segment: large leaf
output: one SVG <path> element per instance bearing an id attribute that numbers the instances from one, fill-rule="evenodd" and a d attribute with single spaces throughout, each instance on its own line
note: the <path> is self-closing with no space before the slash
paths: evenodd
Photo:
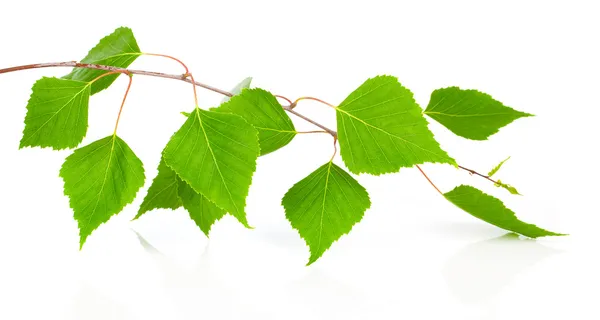
<path id="1" fill-rule="evenodd" d="M 212 225 L 226 214 L 224 210 L 218 207 L 204 196 L 198 193 L 185 182 L 179 179 L 179 195 L 184 207 L 189 213 L 190 217 L 208 238 Z"/>
<path id="2" fill-rule="evenodd" d="M 286 212 L 286 216 L 293 228 L 297 229 L 300 235 L 306 242 L 310 248 L 311 255 L 309 259 L 308 266 L 314 262 L 337 240 L 343 235 L 349 233 L 354 225 L 360 221 L 371 203 L 367 192 L 358 182 L 342 169 L 330 161 L 318 169 L 292 187 L 285 195 L 281 202 Z"/>
<path id="3" fill-rule="evenodd" d="M 25 127 L 20 145 L 21 148 L 30 146 L 51 147 L 55 149 L 73 148 L 80 144 L 86 134 L 88 125 L 88 105 L 90 94 L 90 84 L 78 81 L 44 77 L 36 82 L 33 87 L 31 96 L 27 106 L 27 114 L 25 120 Z"/>
<path id="4" fill-rule="evenodd" d="M 485 140 L 490 136 L 496 133 L 502 127 L 519 118 L 533 116 L 530 114 L 518 111 L 504 105 L 487 94 L 474 90 L 463 90 L 457 87 L 450 87 L 446 88 L 438 89 L 433 92 L 428 106 L 424 113 L 443 125 L 457 135 L 466 138 L 474 140 Z"/>
<path id="5" fill-rule="evenodd" d="M 120 212 L 125 206 L 133 201 L 138 190 L 143 186 L 145 179 L 144 171 L 142 163 L 123 140 L 115 135 L 102 139 L 76 150 L 67 158 L 60 171 L 60 175 L 64 181 L 64 192 L 70 199 L 70 204 L 72 208 L 80 230 L 80 247 L 84 244 L 86 239 L 98 226 L 109 220 L 111 216 Z"/>
<path id="6" fill-rule="evenodd" d="M 336 110 L 338 131 L 342 158 L 350 171 L 356 174 L 361 173 L 378 174 L 396 172 L 402 167 L 409 167 L 427 162 L 455 164 L 455 161 L 442 150 L 430 131 L 419 107 L 416 103 L 411 92 L 402 86 L 394 76 L 379 76 L 368 80 L 345 99 Z"/>
<path id="7" fill-rule="evenodd" d="M 127 68 L 136 58 L 142 54 L 134 37 L 132 30 L 124 27 L 120 27 L 111 34 L 103 38 L 94 48 L 90 50 L 87 56 L 81 60 L 82 63 L 95 64 L 111 66 L 122 68 Z M 109 71 L 81 68 L 74 68 L 74 70 L 63 78 L 86 82 L 90 82 L 101 75 Z M 92 95 L 109 87 L 115 81 L 119 74 L 115 75 L 110 75 L 102 78 L 92 84 L 91 93 Z"/>
<path id="8" fill-rule="evenodd" d="M 286 145 L 295 137 L 296 133 L 293 123 L 275 97 L 270 93 L 264 90 L 258 89 L 244 89 L 241 94 L 233 96 L 229 101 L 214 109 L 216 111 L 236 114 L 242 117 L 251 124 L 258 130 L 259 141 L 262 155 L 272 152 Z"/>
<path id="9" fill-rule="evenodd" d="M 521 234 L 528 237 L 535 238 L 545 236 L 558 236 L 563 234 L 551 232 L 530 224 L 521 221 L 516 217 L 514 212 L 504 206 L 500 200 L 481 191 L 471 186 L 461 185 L 451 191 L 444 194 L 447 199 L 454 204 L 468 213 L 482 220 L 501 228 Z"/>
<path id="10" fill-rule="evenodd" d="M 163 152 L 163 156 L 166 163 L 172 169 L 197 192 L 203 195 L 218 206 L 233 215 L 243 224 L 248 227 L 245 210 L 245 202 L 256 166 L 256 161 L 260 151 L 257 130 L 240 116 L 232 114 L 201 110 L 197 107 L 183 125 L 173 136 Z"/>
<path id="11" fill-rule="evenodd" d="M 229 92 L 233 94 L 234 96 L 239 94 L 245 89 L 250 87 L 252 81 L 252 77 L 248 77 L 244 79 L 233 88 L 229 91 Z M 231 97 L 227 96 L 226 96 L 222 99 L 221 103 L 225 103 L 231 99 Z"/>
<path id="12" fill-rule="evenodd" d="M 158 171 L 157 175 L 150 186 L 137 214 L 134 219 L 138 219 L 143 214 L 154 209 L 164 208 L 165 209 L 176 209 L 182 206 L 182 202 L 179 196 L 178 186 L 180 180 L 175 172 L 165 164 L 164 160 L 161 159 L 158 167 Z"/>

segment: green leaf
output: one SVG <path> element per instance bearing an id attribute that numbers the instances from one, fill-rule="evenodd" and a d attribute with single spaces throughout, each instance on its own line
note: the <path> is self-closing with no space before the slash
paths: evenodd
<path id="1" fill-rule="evenodd" d="M 80 144 L 86 134 L 88 125 L 88 105 L 90 94 L 90 84 L 78 81 L 44 77 L 36 82 L 33 87 L 31 96 L 27 106 L 27 114 L 25 120 L 25 127 L 20 144 L 20 148 L 31 146 L 50 147 L 56 150 L 75 147 Z"/>
<path id="2" fill-rule="evenodd" d="M 343 235 L 349 233 L 354 225 L 360 221 L 371 204 L 367 191 L 353 178 L 341 168 L 331 162 L 329 162 L 318 169 L 305 178 L 294 185 L 285 195 L 281 202 L 286 212 L 286 216 L 293 228 L 297 230 L 310 248 L 311 255 L 308 264 L 309 265 L 316 261 L 331 245 Z"/>
<path id="3" fill-rule="evenodd" d="M 87 56 L 80 63 L 104 65 L 122 68 L 127 68 L 136 58 L 142 54 L 134 37 L 132 30 L 124 27 L 120 27 L 111 34 L 103 38 L 94 48 L 90 50 Z M 108 71 L 83 68 L 74 68 L 72 72 L 62 78 L 86 82 L 90 82 Z M 91 93 L 92 95 L 109 87 L 116 79 L 120 75 L 116 74 L 101 78 L 92 84 Z"/>
<path id="4" fill-rule="evenodd" d="M 506 161 L 510 159 L 510 156 L 508 157 L 502 161 L 496 166 L 488 173 L 488 177 L 492 177 L 495 173 L 497 173 L 502 166 Z"/>
<path id="5" fill-rule="evenodd" d="M 137 215 L 134 220 L 139 218 L 143 214 L 154 209 L 176 209 L 182 206 L 187 210 L 191 218 L 204 233 L 207 237 L 213 224 L 227 213 L 205 197 L 195 191 L 185 182 L 161 159 L 158 169 L 158 173 L 149 189 Z"/>
<path id="6" fill-rule="evenodd" d="M 275 97 L 270 93 L 264 90 L 256 88 L 257 89 L 244 89 L 241 94 L 235 95 L 227 102 L 218 107 L 214 111 L 237 114 L 242 117 L 257 129 L 261 152 L 261 156 L 274 151 L 286 145 L 295 137 L 296 133 L 293 123 Z"/>
<path id="7" fill-rule="evenodd" d="M 239 83 L 232 89 L 230 91 L 234 96 L 239 94 L 244 90 L 242 89 L 246 89 L 250 87 L 252 81 L 252 77 L 247 77 Z M 225 103 L 231 99 L 231 97 L 226 96 L 222 99 L 221 103 Z"/>
<path id="8" fill-rule="evenodd" d="M 191 218 L 204 233 L 208 238 L 211 227 L 214 223 L 223 217 L 226 213 L 225 211 L 217 206 L 203 195 L 198 193 L 185 182 L 179 179 L 179 195 L 184 207 L 188 212 Z"/>
<path id="9" fill-rule="evenodd" d="M 545 236 L 559 236 L 564 234 L 555 233 L 545 230 L 531 224 L 520 221 L 510 209 L 506 208 L 502 202 L 498 199 L 486 194 L 472 186 L 462 185 L 445 194 L 446 199 L 473 216 L 503 229 L 515 232 L 528 237 L 535 238 Z"/>
<path id="10" fill-rule="evenodd" d="M 442 150 L 430 131 L 419 107 L 416 103 L 411 92 L 402 86 L 394 76 L 379 76 L 368 80 L 346 98 L 336 110 L 338 131 L 342 159 L 350 171 L 356 174 L 362 173 L 377 174 L 396 172 L 403 167 L 409 167 L 426 162 L 455 164 L 455 161 Z"/>
<path id="11" fill-rule="evenodd" d="M 219 207 L 227 211 L 239 220 L 244 226 L 249 227 L 246 217 L 245 208 L 245 202 L 256 166 L 256 161 L 260 151 L 257 130 L 238 115 L 203 110 L 196 108 L 180 129 L 173 136 L 163 152 L 165 163 L 172 169 L 197 192 L 202 194 Z"/>
<path id="12" fill-rule="evenodd" d="M 145 180 L 144 171 L 142 163 L 123 140 L 115 135 L 102 139 L 76 150 L 67 158 L 60 171 L 60 175 L 64 181 L 64 192 L 70 199 L 70 205 L 74 212 L 74 216 L 78 223 L 80 231 L 80 248 L 84 244 L 87 237 L 99 226 L 115 214 L 119 213 L 125 206 L 133 201 L 137 192 L 143 185 Z"/>
<path id="13" fill-rule="evenodd" d="M 500 180 L 497 180 L 495 184 L 495 186 L 504 188 L 512 194 L 516 195 L 520 195 L 520 193 L 512 186 L 504 183 Z"/>
<path id="14" fill-rule="evenodd" d="M 165 164 L 164 160 L 162 158 L 158 167 L 158 173 L 147 192 L 147 193 L 134 220 L 139 218 L 143 214 L 154 209 L 164 208 L 165 209 L 176 209 L 182 206 L 182 202 L 179 196 L 178 186 L 180 180 L 175 172 Z"/>
<path id="15" fill-rule="evenodd" d="M 490 136 L 496 133 L 502 127 L 521 117 L 528 117 L 533 115 L 515 110 L 504 105 L 487 94 L 474 90 L 463 90 L 457 87 L 450 87 L 446 88 L 438 89 L 433 92 L 428 106 L 424 113 L 443 125 L 457 135 L 468 139 L 477 140 L 485 140 Z"/>

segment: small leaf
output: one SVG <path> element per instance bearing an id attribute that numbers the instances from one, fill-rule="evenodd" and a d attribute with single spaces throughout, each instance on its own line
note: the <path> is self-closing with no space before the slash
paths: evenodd
<path id="1" fill-rule="evenodd" d="M 224 210 L 218 207 L 204 196 L 196 192 L 185 182 L 179 179 L 179 195 L 184 207 L 188 212 L 191 218 L 204 233 L 208 238 L 211 227 L 214 223 L 223 217 L 226 213 Z"/>
<path id="2" fill-rule="evenodd" d="M 232 89 L 230 91 L 234 96 L 239 94 L 244 90 L 242 89 L 246 89 L 250 87 L 252 81 L 252 77 L 247 77 L 239 83 Z M 222 99 L 221 103 L 225 103 L 231 99 L 231 97 L 226 96 Z"/>
<path id="3" fill-rule="evenodd" d="M 468 139 L 477 140 L 485 140 L 490 136 L 496 133 L 502 127 L 521 117 L 528 117 L 533 115 L 515 110 L 504 105 L 487 94 L 474 90 L 463 90 L 457 87 L 447 87 L 449 88 L 438 89 L 433 92 L 428 106 L 424 113 L 443 125 L 457 135 Z"/>
<path id="4" fill-rule="evenodd" d="M 515 232 L 528 237 L 535 238 L 545 236 L 559 236 L 564 234 L 551 232 L 540 228 L 532 224 L 528 224 L 519 220 L 511 210 L 505 207 L 503 203 L 496 198 L 486 194 L 472 186 L 462 185 L 445 194 L 446 199 L 473 216 L 503 229 Z"/>
<path id="5" fill-rule="evenodd" d="M 115 135 L 104 138 L 74 151 L 65 161 L 60 171 L 60 175 L 64 181 L 64 192 L 70 199 L 70 204 L 72 208 L 80 230 L 80 247 L 84 244 L 87 237 L 99 226 L 121 211 L 125 206 L 133 201 L 137 192 L 143 185 L 145 180 L 144 171 L 142 163 L 124 141 Z"/>
<path id="6" fill-rule="evenodd" d="M 282 204 L 285 209 L 287 218 L 291 223 L 292 227 L 297 230 L 310 248 L 311 255 L 307 265 L 313 264 L 330 246 L 343 235 L 349 233 L 354 225 L 360 221 L 371 204 L 367 191 L 353 178 L 341 168 L 331 162 L 329 162 L 318 169 L 302 180 L 297 183 L 287 192 L 282 200 Z"/>
<path id="7" fill-rule="evenodd" d="M 403 87 L 394 76 L 379 76 L 368 80 L 345 99 L 336 110 L 338 131 L 342 159 L 350 171 L 356 174 L 362 173 L 377 174 L 396 172 L 403 167 L 409 167 L 427 162 L 455 164 L 454 160 L 443 151 L 427 127 L 427 122 L 409 90 Z"/>
<path id="8" fill-rule="evenodd" d="M 238 115 L 203 110 L 196 108 L 180 129 L 173 136 L 163 152 L 165 163 L 171 168 L 198 193 L 202 194 L 217 205 L 237 218 L 244 226 L 249 227 L 246 217 L 245 208 L 245 202 L 256 166 L 256 161 L 260 151 L 257 130 Z"/>
<path id="9" fill-rule="evenodd" d="M 504 188 L 512 194 L 516 195 L 520 195 L 520 193 L 512 186 L 504 183 L 500 180 L 497 180 L 497 182 L 495 185 L 495 186 Z"/>
<path id="10" fill-rule="evenodd" d="M 164 208 L 165 209 L 176 209 L 182 206 L 182 202 L 179 196 L 178 186 L 180 180 L 175 172 L 165 164 L 164 160 L 162 158 L 158 167 L 158 173 L 147 192 L 147 193 L 134 220 L 139 218 L 143 214 L 154 209 Z"/>
<path id="11" fill-rule="evenodd" d="M 103 38 L 94 48 L 90 50 L 87 56 L 80 63 L 104 65 L 122 68 L 126 68 L 138 57 L 142 54 L 131 29 L 123 27 L 117 29 L 111 34 Z M 101 75 L 109 71 L 83 68 L 74 68 L 72 72 L 62 78 L 86 82 L 90 82 Z M 101 78 L 92 84 L 91 93 L 92 95 L 109 87 L 117 78 L 119 74 L 115 74 Z"/>
<path id="12" fill-rule="evenodd" d="M 274 151 L 286 145 L 295 137 L 296 133 L 293 123 L 275 97 L 270 93 L 264 90 L 256 88 L 256 89 L 244 89 L 241 94 L 234 96 L 227 102 L 218 107 L 213 111 L 237 114 L 242 117 L 257 129 L 261 151 L 261 156 Z"/>
<path id="13" fill-rule="evenodd" d="M 488 173 L 488 177 L 492 177 L 494 174 L 498 172 L 501 167 L 506 161 L 510 159 L 510 156 L 508 157 L 502 161 L 496 166 Z"/>
<path id="14" fill-rule="evenodd" d="M 88 105 L 90 94 L 90 84 L 78 81 L 44 77 L 36 82 L 33 87 L 31 96 L 27 106 L 27 114 L 25 120 L 25 127 L 20 144 L 20 148 L 31 146 L 50 147 L 56 150 L 75 147 L 80 144 L 86 134 L 88 125 Z"/>

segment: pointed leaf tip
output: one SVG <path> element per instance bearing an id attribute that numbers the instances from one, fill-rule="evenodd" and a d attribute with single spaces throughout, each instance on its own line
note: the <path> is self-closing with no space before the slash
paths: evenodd
<path id="1" fill-rule="evenodd" d="M 513 109 L 504 105 L 487 94 L 474 90 L 464 90 L 457 87 L 449 87 L 436 90 L 432 92 L 430 101 L 424 113 L 444 126 L 457 135 L 468 139 L 477 140 L 487 140 L 488 137 L 498 132 L 500 128 L 505 126 L 517 119 L 524 117 L 534 116 L 533 115 Z"/>
<path id="2" fill-rule="evenodd" d="M 286 215 L 293 228 L 297 230 L 310 248 L 310 256 L 307 266 L 318 260 L 329 247 L 342 236 L 350 232 L 354 225 L 362 220 L 364 213 L 371 205 L 368 193 L 355 179 L 335 164 L 329 162 L 319 168 L 308 176 L 297 183 L 286 193 L 282 200 Z"/>
<path id="3" fill-rule="evenodd" d="M 460 208 L 473 216 L 498 227 L 510 231 L 532 238 L 547 236 L 560 236 L 565 234 L 555 233 L 521 221 L 516 216 L 514 212 L 504 206 L 500 200 L 477 189 L 471 186 L 461 185 L 451 191 L 444 194 L 445 198 Z"/>

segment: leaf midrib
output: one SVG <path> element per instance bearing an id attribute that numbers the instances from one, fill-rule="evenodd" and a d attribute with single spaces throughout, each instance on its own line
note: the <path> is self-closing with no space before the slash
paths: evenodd
<path id="1" fill-rule="evenodd" d="M 211 144 L 206 133 L 200 114 L 200 110 L 197 106 L 195 110 L 196 112 L 196 116 L 198 120 L 207 144 L 207 146 L 210 152 L 218 172 L 225 187 L 229 196 L 230 200 L 234 207 L 236 211 L 236 216 L 239 212 L 239 210 L 236 204 L 230 191 L 226 181 L 220 169 L 220 167 L 212 149 Z"/>

